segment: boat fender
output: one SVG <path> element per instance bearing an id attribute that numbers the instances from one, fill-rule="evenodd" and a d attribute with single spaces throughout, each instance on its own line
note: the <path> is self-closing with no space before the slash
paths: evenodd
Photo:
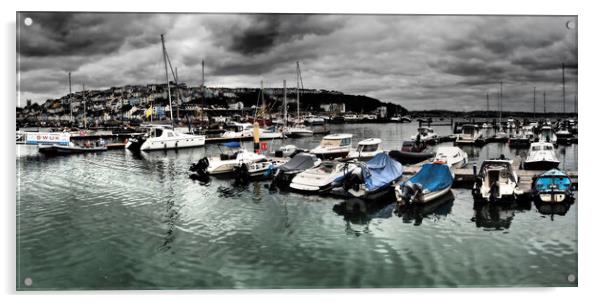
<path id="1" fill-rule="evenodd" d="M 176 150 L 178 147 L 178 143 L 176 140 L 175 145 Z"/>

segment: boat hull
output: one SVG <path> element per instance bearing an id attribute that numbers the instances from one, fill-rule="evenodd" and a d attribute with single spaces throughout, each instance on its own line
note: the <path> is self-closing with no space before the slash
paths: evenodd
<path id="1" fill-rule="evenodd" d="M 339 158 L 345 158 L 348 156 L 349 152 L 350 151 L 338 151 L 334 152 L 314 152 L 313 154 L 317 156 L 319 159 L 326 160 L 331 160 Z"/>
<path id="2" fill-rule="evenodd" d="M 559 162 L 553 161 L 534 161 L 526 162 L 526 160 L 523 164 L 523 168 L 526 170 L 547 170 L 555 168 L 557 168 L 559 164 Z"/>
<path id="3" fill-rule="evenodd" d="M 429 159 L 435 156 L 435 153 L 412 152 L 400 151 L 396 150 L 394 151 L 390 151 L 389 154 L 390 157 L 404 165 L 411 164 L 415 164 Z"/>
<path id="4" fill-rule="evenodd" d="M 158 140 L 148 139 L 141 145 L 140 150 L 145 151 L 161 150 L 174 149 L 186 148 L 201 147 L 205 145 L 205 137 L 198 137 L 194 138 L 185 138 L 169 140 Z"/>

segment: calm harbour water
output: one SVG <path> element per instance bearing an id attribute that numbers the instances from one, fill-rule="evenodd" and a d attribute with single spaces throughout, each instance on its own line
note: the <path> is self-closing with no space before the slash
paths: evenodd
<path id="1" fill-rule="evenodd" d="M 472 196 L 469 189 L 453 189 L 454 198 L 424 213 L 422 218 L 398 217 L 386 203 L 360 218 L 339 215 L 332 209 L 341 199 L 268 191 L 264 181 L 235 187 L 230 180 L 213 179 L 209 185 L 201 185 L 188 178 L 188 166 L 202 157 L 220 152 L 216 144 L 201 148 L 136 155 L 122 149 L 98 154 L 48 157 L 38 154 L 36 146 L 17 146 L 17 284 L 19 289 L 139 289 L 241 288 L 449 287 L 460 286 L 577 286 L 577 281 L 569 282 L 568 275 L 577 275 L 577 202 L 563 215 L 551 215 L 532 204 L 518 206 L 474 208 Z M 401 141 L 415 133 L 417 124 L 374 124 L 332 125 L 332 132 L 353 132 L 355 144 L 360 138 L 381 137 L 385 149 L 399 148 Z M 527 151 L 510 149 L 505 145 L 497 143 L 467 150 L 473 163 L 490 157 L 524 155 Z M 562 168 L 577 170 L 577 144 L 557 148 Z M 320 136 L 295 140 L 274 141 L 275 148 L 286 143 L 308 148 L 318 145 Z M 450 126 L 434 126 L 440 135 L 451 134 Z M 25 278 L 31 278 L 32 286 L 24 285 Z"/>

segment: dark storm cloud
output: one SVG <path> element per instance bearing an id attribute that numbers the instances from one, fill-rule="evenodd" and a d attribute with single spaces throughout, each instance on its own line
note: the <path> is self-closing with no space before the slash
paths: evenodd
<path id="1" fill-rule="evenodd" d="M 247 22 L 234 24 L 225 28 L 223 24 L 213 24 L 211 28 L 218 42 L 226 44 L 228 50 L 245 55 L 255 55 L 268 52 L 273 48 L 281 44 L 289 42 L 293 40 L 299 40 L 308 35 L 327 35 L 344 25 L 343 19 L 330 20 L 321 16 L 309 15 L 296 15 L 261 14 L 257 15 L 252 15 L 248 18 Z"/>
<path id="2" fill-rule="evenodd" d="M 166 33 L 166 46 L 173 64 L 179 68 L 180 78 L 192 85 L 199 85 L 201 77 L 201 61 L 205 61 L 205 78 L 208 85 L 235 87 L 244 86 L 257 86 L 260 80 L 265 80 L 267 86 L 281 86 L 283 78 L 294 84 L 296 61 L 300 61 L 306 87 L 337 90 L 353 94 L 364 94 L 386 101 L 392 101 L 413 109 L 455 108 L 459 110 L 482 109 L 486 92 L 494 93 L 502 80 L 508 93 L 507 108 L 524 109 L 534 86 L 549 92 L 550 100 L 557 100 L 562 79 L 561 64 L 565 63 L 567 91 L 574 92 L 577 74 L 577 47 L 576 30 L 567 29 L 566 22 L 575 17 L 483 16 L 405 16 L 269 14 L 151 14 L 21 13 L 20 18 L 29 17 L 35 20 L 31 27 L 20 26 L 19 61 L 22 98 L 32 98 L 39 102 L 46 98 L 59 97 L 65 93 L 67 72 L 72 72 L 75 83 L 92 88 L 103 88 L 128 84 L 144 84 L 164 81 L 159 34 Z"/>

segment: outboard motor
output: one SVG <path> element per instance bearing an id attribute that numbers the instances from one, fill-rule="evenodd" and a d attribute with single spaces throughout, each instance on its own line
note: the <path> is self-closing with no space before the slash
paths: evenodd
<path id="1" fill-rule="evenodd" d="M 403 206 L 407 204 L 411 204 L 422 201 L 422 196 L 423 188 L 421 184 L 406 182 L 397 194 L 397 200 L 399 206 Z"/>
<path id="2" fill-rule="evenodd" d="M 242 165 L 234 167 L 235 182 L 239 184 L 245 184 L 249 182 L 250 176 L 247 164 L 242 164 Z"/>
<path id="3" fill-rule="evenodd" d="M 209 161 L 206 157 L 201 159 L 196 163 L 192 164 L 189 169 L 190 171 L 197 172 L 205 172 L 205 171 L 209 165 Z"/>

